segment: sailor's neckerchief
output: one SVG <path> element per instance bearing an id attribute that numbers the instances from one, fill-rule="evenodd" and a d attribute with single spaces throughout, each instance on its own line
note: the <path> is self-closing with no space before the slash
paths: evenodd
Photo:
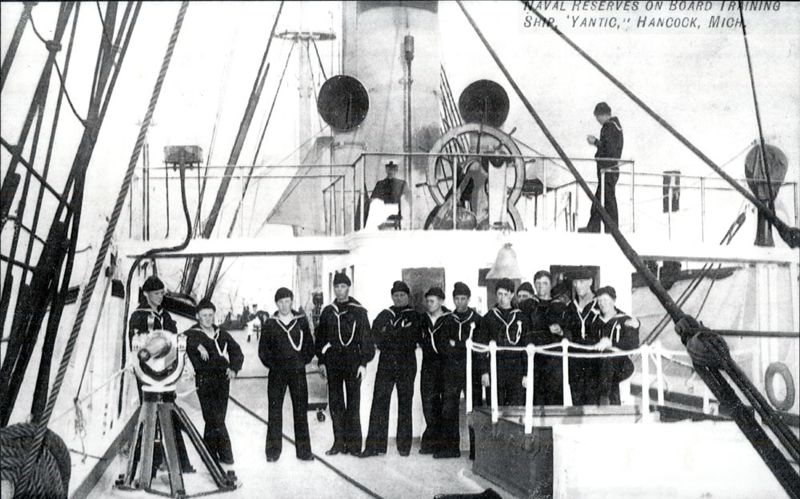
<path id="1" fill-rule="evenodd" d="M 287 326 L 280 320 L 280 316 L 277 310 L 270 319 L 274 320 L 286 334 L 293 349 L 299 353 L 302 349 L 304 334 L 303 329 L 300 327 L 300 337 L 299 341 L 296 345 L 291 334 L 292 331 L 297 324 L 299 319 L 304 318 L 292 309 L 292 312 L 291 320 Z"/>
<path id="2" fill-rule="evenodd" d="M 218 342 L 219 338 L 219 329 L 216 325 L 212 326 L 214 333 L 213 337 L 208 336 L 204 328 L 198 322 L 191 328 L 194 330 L 199 332 L 205 336 L 210 338 L 213 342 L 219 355 L 224 358 L 230 362 L 229 356 L 227 350 L 227 341 L 221 350 Z"/>
<path id="3" fill-rule="evenodd" d="M 139 306 L 136 311 L 146 312 L 149 314 L 148 321 L 148 331 L 144 332 L 148 332 L 155 329 L 154 324 L 150 324 L 149 318 L 154 318 L 153 323 L 156 317 L 161 323 L 161 329 L 165 328 L 164 327 L 164 322 L 163 317 L 164 307 L 160 306 L 154 309 L 148 302 L 146 306 Z"/>
<path id="4" fill-rule="evenodd" d="M 591 301 L 585 306 L 581 308 L 578 302 L 573 299 L 572 304 L 574 304 L 576 311 L 578 317 L 581 322 L 581 338 L 584 339 L 586 338 L 586 319 L 593 313 L 597 315 L 599 314 L 599 310 L 596 307 L 597 303 L 596 301 L 596 297 L 593 297 Z M 582 310 L 586 308 L 589 305 L 589 310 L 584 317 Z"/>
<path id="5" fill-rule="evenodd" d="M 504 324 L 506 337 L 510 345 L 518 345 L 522 332 L 522 325 L 521 320 L 516 319 L 517 313 L 521 313 L 520 309 L 512 308 L 502 310 L 510 310 L 511 316 L 511 321 L 507 322 L 503 319 L 502 315 L 499 313 L 500 307 L 496 306 L 493 310 L 494 315 Z M 517 324 L 517 330 L 515 340 L 512 341 L 509 331 L 511 326 L 516 320 Z"/>
<path id="6" fill-rule="evenodd" d="M 442 311 L 442 313 L 435 321 L 432 317 L 429 312 L 425 312 L 433 328 L 426 326 L 426 330 L 430 338 L 430 340 L 433 350 L 437 355 L 439 352 L 434 341 L 435 335 L 441 327 L 444 322 L 443 320 L 446 316 L 451 315 L 451 313 Z M 435 324 L 440 323 L 437 325 Z"/>
<path id="7" fill-rule="evenodd" d="M 357 320 L 354 320 L 352 329 L 349 340 L 345 343 L 342 337 L 340 317 L 348 312 L 345 310 L 340 313 L 335 299 L 331 304 L 333 312 L 336 317 L 337 321 L 337 331 L 340 342 L 343 347 L 348 347 L 352 342 L 354 338 L 357 324 Z M 347 301 L 342 304 L 350 304 L 355 306 L 359 306 L 355 303 L 348 297 Z"/>
<path id="8" fill-rule="evenodd" d="M 392 324 L 393 328 L 398 328 L 398 323 L 400 328 L 408 327 L 412 323 L 406 323 L 406 320 L 403 318 L 403 314 L 410 311 L 415 311 L 411 306 L 406 305 L 403 309 L 396 312 L 390 308 L 383 309 L 388 312 L 392 315 L 392 319 L 390 319 L 390 323 Z"/>
<path id="9" fill-rule="evenodd" d="M 603 317 L 602 313 L 597 314 L 594 320 L 601 320 L 604 325 L 617 319 L 627 318 L 628 316 L 622 312 L 618 309 L 615 309 L 615 315 L 607 320 Z M 623 325 L 620 321 L 616 321 L 613 327 L 610 336 L 611 341 L 612 339 L 612 344 L 615 344 L 619 342 L 621 331 Z"/>
<path id="10" fill-rule="evenodd" d="M 463 321 L 462 321 L 458 314 L 457 310 L 452 313 L 453 318 L 458 325 L 458 336 L 459 342 L 464 341 L 462 338 L 462 326 L 471 320 L 475 313 L 474 309 L 467 308 L 466 312 L 470 312 Z M 475 323 L 473 322 L 470 327 L 469 335 L 468 338 L 471 339 L 475 328 Z"/>

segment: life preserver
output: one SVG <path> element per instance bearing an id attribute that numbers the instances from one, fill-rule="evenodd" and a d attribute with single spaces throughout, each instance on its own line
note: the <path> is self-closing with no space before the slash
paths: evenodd
<path id="1" fill-rule="evenodd" d="M 783 362 L 772 362 L 767 368 L 765 372 L 765 387 L 767 396 L 771 404 L 777 409 L 783 411 L 787 411 L 793 407 L 795 400 L 795 384 L 790 370 Z M 783 378 L 786 388 L 786 396 L 780 401 L 776 396 L 773 387 L 773 377 L 779 375 Z"/>

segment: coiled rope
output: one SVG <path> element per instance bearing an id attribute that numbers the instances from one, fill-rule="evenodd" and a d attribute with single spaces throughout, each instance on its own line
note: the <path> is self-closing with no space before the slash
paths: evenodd
<path id="1" fill-rule="evenodd" d="M 79 308 L 58 369 L 47 404 L 39 419 L 35 423 L 35 430 L 32 443 L 26 456 L 22 470 L 14 482 L 19 495 L 35 495 L 41 492 L 43 486 L 47 485 L 46 481 L 38 480 L 34 473 L 38 463 L 44 458 L 43 443 L 48 432 L 47 426 L 59 394 L 69 363 L 73 351 L 98 279 L 102 271 L 108 250 L 127 195 L 136 165 L 162 88 L 188 7 L 188 1 L 182 1 L 162 63 L 158 77 L 155 83 L 146 114 L 141 126 L 123 181 L 89 280 L 82 293 Z"/>

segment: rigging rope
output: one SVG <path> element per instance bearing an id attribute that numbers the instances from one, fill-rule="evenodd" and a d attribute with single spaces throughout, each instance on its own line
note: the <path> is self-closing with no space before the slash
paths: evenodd
<path id="1" fill-rule="evenodd" d="M 147 129 L 151 121 L 173 54 L 188 6 L 188 1 L 182 1 L 180 8 L 149 103 L 135 146 L 100 248 L 89 280 L 81 295 L 80 303 L 70 335 L 65 346 L 63 355 L 45 408 L 36 422 L 36 430 L 31 449 L 25 461 L 22 476 L 30 477 L 38 459 L 47 430 L 47 424 L 54 408 L 67 370 L 72 353 L 97 281 L 102 271 L 108 250 L 122 210 L 144 140 Z M 24 484 L 22 494 L 36 485 L 29 481 Z"/>
<path id="2" fill-rule="evenodd" d="M 54 57 L 53 63 L 59 78 L 62 93 L 66 98 L 68 104 L 77 120 L 80 122 L 83 127 L 87 127 L 87 120 L 80 115 L 76 109 L 70 96 L 66 86 L 66 68 L 63 74 L 57 61 Z M 54 53 L 59 51 L 61 47 L 59 43 L 46 40 L 40 33 L 36 27 L 32 14 L 29 15 L 32 30 L 38 39 L 46 46 L 48 50 Z M 76 3 L 76 16 L 80 4 Z M 77 25 L 77 16 L 75 22 Z"/>

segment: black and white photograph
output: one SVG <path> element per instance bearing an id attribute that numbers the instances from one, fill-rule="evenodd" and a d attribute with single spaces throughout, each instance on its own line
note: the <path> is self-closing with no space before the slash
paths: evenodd
<path id="1" fill-rule="evenodd" d="M 0 497 L 77 499 L 218 498 L 555 499 L 800 499 L 800 3 L 785 1 L 526 0 L 154 1 L 0 1 Z"/>

